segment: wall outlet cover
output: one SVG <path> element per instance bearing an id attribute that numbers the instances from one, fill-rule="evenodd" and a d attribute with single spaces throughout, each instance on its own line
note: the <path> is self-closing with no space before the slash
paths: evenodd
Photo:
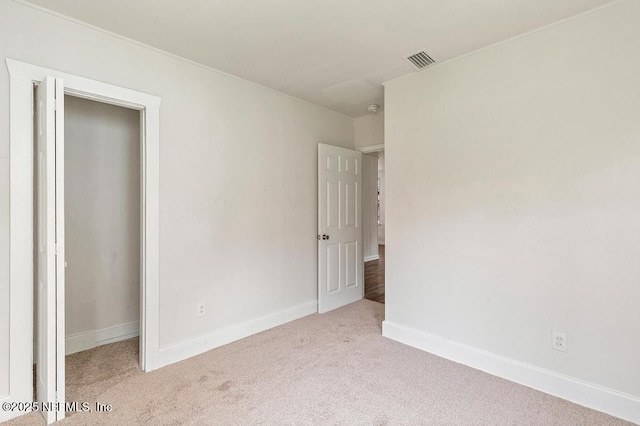
<path id="1" fill-rule="evenodd" d="M 567 334 L 562 332 L 552 331 L 552 349 L 564 352 L 567 352 Z"/>
<path id="2" fill-rule="evenodd" d="M 197 317 L 201 317 L 206 315 L 206 308 L 204 303 L 199 303 L 197 309 Z"/>

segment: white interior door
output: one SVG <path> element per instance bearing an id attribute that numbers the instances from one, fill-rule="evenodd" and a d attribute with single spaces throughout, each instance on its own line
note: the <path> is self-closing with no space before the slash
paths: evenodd
<path id="1" fill-rule="evenodd" d="M 37 305 L 38 338 L 37 351 L 37 400 L 41 405 L 41 411 L 48 424 L 64 418 L 64 360 L 64 325 L 64 151 L 64 90 L 62 80 L 47 76 L 36 88 L 36 98 L 37 186 L 37 286 L 38 290 Z M 62 403 L 59 411 L 58 401 Z"/>
<path id="2" fill-rule="evenodd" d="M 319 184 L 318 219 L 318 270 L 319 276 L 318 311 L 322 313 L 361 299 L 364 294 L 364 282 L 361 217 L 362 154 L 356 151 L 324 144 L 318 144 L 318 180 Z"/>

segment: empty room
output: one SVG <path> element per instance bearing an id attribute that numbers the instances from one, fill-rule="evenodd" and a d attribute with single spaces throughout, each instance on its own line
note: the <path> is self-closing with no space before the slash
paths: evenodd
<path id="1" fill-rule="evenodd" d="M 153 0 L 0 0 L 0 423 L 9 425 L 82 424 L 344 425 L 640 425 L 640 60 L 640 0 L 291 1 Z"/>

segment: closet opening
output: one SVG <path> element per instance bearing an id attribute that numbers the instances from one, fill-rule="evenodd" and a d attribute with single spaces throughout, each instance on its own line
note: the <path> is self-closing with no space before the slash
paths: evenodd
<path id="1" fill-rule="evenodd" d="M 86 401 L 93 410 L 97 396 L 92 386 L 105 380 L 117 382 L 133 373 L 141 371 L 139 359 L 141 312 L 141 190 L 142 186 L 141 165 L 141 112 L 136 110 L 64 94 L 64 143 L 63 162 L 56 157 L 57 167 L 63 166 L 64 182 L 64 232 L 64 308 L 65 401 Z M 42 199 L 36 189 L 34 198 L 35 218 L 34 246 L 38 247 L 38 204 Z M 37 354 L 38 326 L 47 327 L 36 317 L 34 321 L 34 347 Z M 37 364 L 34 364 L 34 395 L 38 395 Z M 38 290 L 37 281 L 34 290 L 34 313 L 38 311 Z M 38 182 L 39 169 L 36 163 L 34 180 Z M 73 411 L 67 411 L 66 416 L 74 415 Z"/>
<path id="2" fill-rule="evenodd" d="M 133 365 L 140 370 L 138 360 L 140 320 L 140 270 L 141 259 L 140 228 L 141 222 L 140 111 L 72 96 L 65 94 L 65 151 L 64 155 L 65 193 L 65 322 L 66 385 L 67 401 L 83 401 L 80 385 L 110 376 L 111 380 Z"/>
<path id="3" fill-rule="evenodd" d="M 138 360 L 130 371 L 152 371 L 167 362 L 161 357 L 159 331 L 159 245 L 160 97 L 150 94 L 7 58 L 10 85 L 9 122 L 10 197 L 9 210 L 11 221 L 9 240 L 9 291 L 12 308 L 9 313 L 9 362 L 12 370 L 9 379 L 10 399 L 16 401 L 35 401 L 53 409 L 38 410 L 48 424 L 65 418 L 65 403 L 70 401 L 65 394 L 66 315 L 65 266 L 65 166 L 64 144 L 65 136 L 65 95 L 131 109 L 138 119 L 136 131 L 138 144 L 139 238 L 138 267 L 139 327 Z M 107 344 L 111 339 L 124 338 L 125 332 L 113 337 L 110 327 L 82 336 Z M 36 364 L 36 391 L 34 396 L 34 364 Z"/>

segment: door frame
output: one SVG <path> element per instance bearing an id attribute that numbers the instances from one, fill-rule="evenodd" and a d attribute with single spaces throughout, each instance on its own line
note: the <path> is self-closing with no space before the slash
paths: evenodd
<path id="1" fill-rule="evenodd" d="M 158 368 L 159 352 L 159 115 L 161 98 L 156 96 L 21 62 L 7 58 L 6 62 L 10 79 L 9 103 L 10 141 L 9 170 L 10 183 L 9 282 L 9 360 L 10 370 L 8 397 L 0 398 L 1 402 L 24 402 L 33 400 L 32 374 L 33 356 L 33 309 L 34 265 L 33 256 L 34 134 L 33 130 L 34 98 L 34 85 L 42 81 L 46 75 L 64 79 L 65 94 L 140 111 L 141 175 L 141 251 L 140 360 L 142 369 L 147 372 Z M 14 417 L 11 412 L 0 413 L 0 421 L 6 420 L 3 415 Z"/>
<path id="2" fill-rule="evenodd" d="M 356 148 L 356 149 L 364 154 L 371 153 L 375 153 L 384 152 L 385 150 L 385 145 L 383 144 L 377 144 L 375 145 L 370 145 Z M 383 240 L 382 244 L 378 241 L 378 245 L 386 245 L 384 241 Z M 378 171 L 378 179 L 380 175 Z M 366 264 L 366 261 L 362 262 Z M 374 259 L 369 259 L 372 260 L 376 260 Z M 382 225 L 384 226 L 384 222 Z M 378 224 L 379 228 L 380 224 Z"/>

